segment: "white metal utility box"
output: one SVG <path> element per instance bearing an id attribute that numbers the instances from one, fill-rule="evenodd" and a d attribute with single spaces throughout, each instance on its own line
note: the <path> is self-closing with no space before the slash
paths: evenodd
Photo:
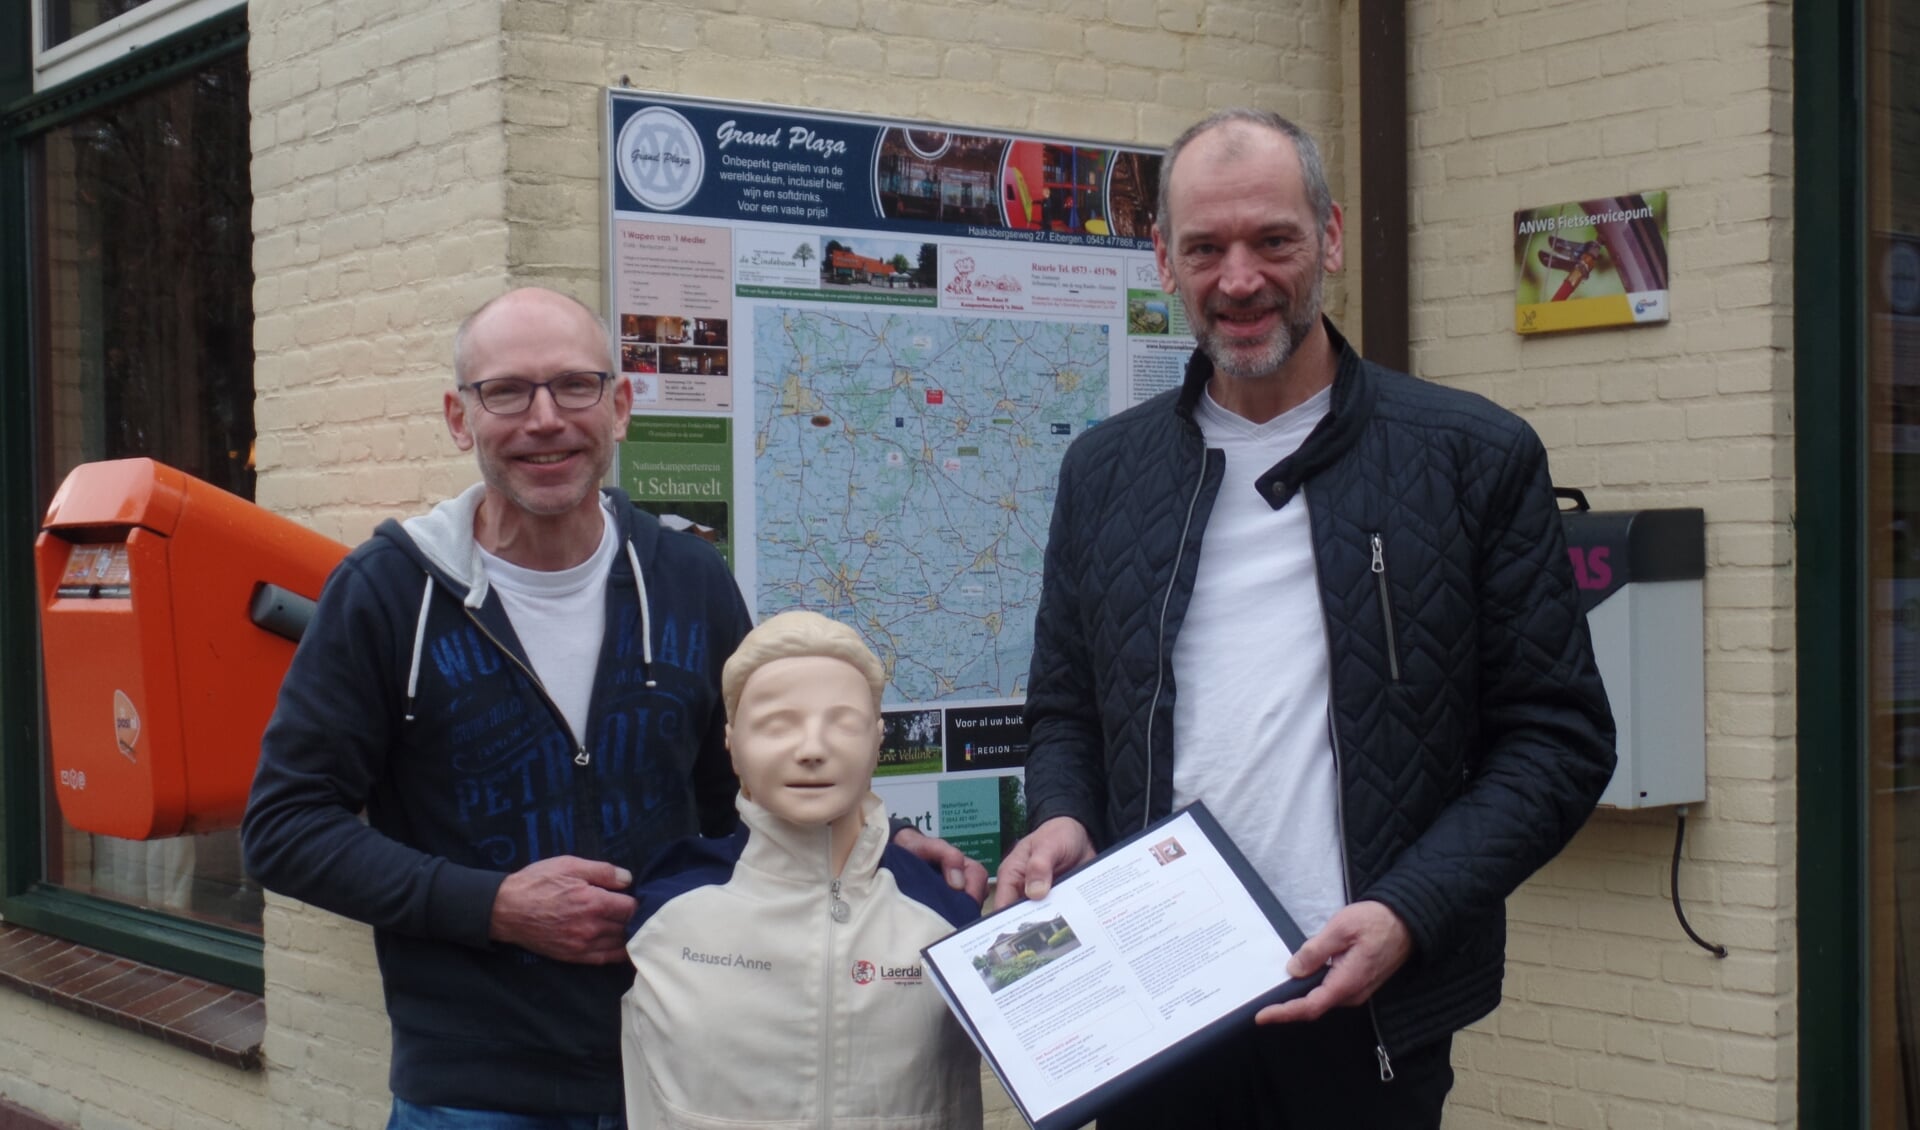
<path id="1" fill-rule="evenodd" d="M 1620 809 L 1697 803 L 1705 800 L 1704 616 L 1703 587 L 1705 556 L 1703 511 L 1695 508 L 1603 512 L 1588 510 L 1577 492 L 1562 492 L 1578 499 L 1581 509 L 1563 511 L 1566 540 L 1600 670 L 1618 730 L 1618 767 L 1599 803 Z"/>

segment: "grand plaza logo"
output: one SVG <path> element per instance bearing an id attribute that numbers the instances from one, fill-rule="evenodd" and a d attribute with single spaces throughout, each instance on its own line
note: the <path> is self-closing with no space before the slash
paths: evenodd
<path id="1" fill-rule="evenodd" d="M 706 151 L 692 124 L 682 114 L 663 106 L 648 106 L 635 113 L 622 125 L 617 141 L 617 167 L 625 187 L 647 208 L 658 211 L 676 211 L 691 201 L 704 181 Z"/>

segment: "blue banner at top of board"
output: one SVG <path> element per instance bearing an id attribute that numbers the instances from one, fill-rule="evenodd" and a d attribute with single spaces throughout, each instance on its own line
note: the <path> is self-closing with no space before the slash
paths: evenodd
<path id="1" fill-rule="evenodd" d="M 614 210 L 627 215 L 663 214 L 726 221 L 1141 250 L 1150 250 L 1161 155 L 1153 150 L 958 130 L 930 124 L 660 98 L 610 90 Z"/>

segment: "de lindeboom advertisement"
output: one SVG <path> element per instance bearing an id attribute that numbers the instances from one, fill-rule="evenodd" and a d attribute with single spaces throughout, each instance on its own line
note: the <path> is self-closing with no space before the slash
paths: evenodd
<path id="1" fill-rule="evenodd" d="M 1147 149 L 777 107 L 672 98 L 611 89 L 606 104 L 607 278 L 620 366 L 633 391 L 633 419 L 621 459 L 621 482 L 640 504 L 723 549 L 757 617 L 806 606 L 857 627 L 887 667 L 887 733 L 877 785 L 892 812 L 958 844 L 992 868 L 1024 825 L 1022 704 L 1056 474 L 1069 442 L 1116 411 L 1177 384 L 1192 343 L 1179 303 L 1161 291 L 1150 238 L 1159 181 L 1159 153 Z"/>

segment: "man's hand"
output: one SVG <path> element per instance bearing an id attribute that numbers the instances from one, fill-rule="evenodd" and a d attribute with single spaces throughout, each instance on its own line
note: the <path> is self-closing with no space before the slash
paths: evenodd
<path id="1" fill-rule="evenodd" d="M 488 937 L 561 961 L 596 965 L 626 961 L 625 929 L 637 906 L 634 898 L 622 892 L 632 885 L 632 873 L 611 863 L 563 855 L 539 861 L 509 875 L 496 892 Z"/>
<path id="2" fill-rule="evenodd" d="M 1391 909 L 1379 902 L 1363 901 L 1349 905 L 1335 914 L 1318 934 L 1306 941 L 1287 964 L 1288 976 L 1305 977 L 1324 965 L 1330 966 L 1326 978 L 1305 996 L 1262 1009 L 1254 1019 L 1259 1024 L 1286 1023 L 1317 1019 L 1333 1008 L 1364 1004 L 1410 958 L 1413 943 L 1405 925 Z"/>
<path id="3" fill-rule="evenodd" d="M 1047 820 L 1018 843 L 1002 862 L 996 884 L 995 909 L 1000 909 L 1024 899 L 1041 899 L 1050 891 L 1053 878 L 1094 857 L 1095 853 L 1088 832 L 1076 819 L 1062 816 Z"/>
<path id="4" fill-rule="evenodd" d="M 943 839 L 926 836 L 916 828 L 906 827 L 895 834 L 893 842 L 919 859 L 940 869 L 944 874 L 948 885 L 956 890 L 964 890 L 977 905 L 985 900 L 987 877 L 985 867 Z"/>

